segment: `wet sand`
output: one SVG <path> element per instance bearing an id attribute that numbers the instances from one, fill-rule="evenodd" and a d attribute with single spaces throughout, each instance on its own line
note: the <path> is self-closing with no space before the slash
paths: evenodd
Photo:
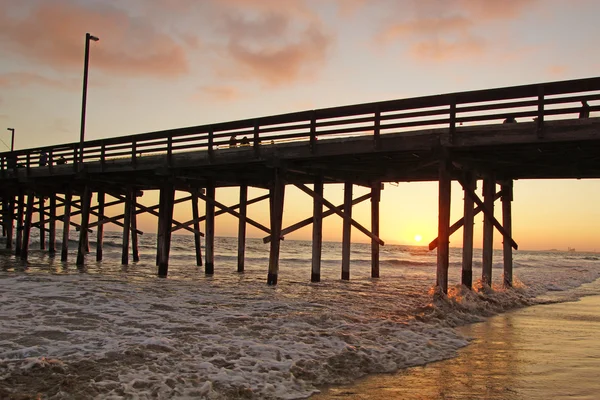
<path id="1" fill-rule="evenodd" d="M 420 367 L 411 368 L 394 374 L 370 376 L 350 386 L 332 388 L 312 397 L 311 400 L 354 399 L 376 400 L 383 399 L 506 399 L 510 400 L 541 399 L 600 399 L 600 296 L 589 296 L 576 302 L 540 305 L 513 311 L 493 317 L 484 322 L 463 327 L 458 330 L 473 339 L 472 344 L 460 350 L 458 357 Z"/>

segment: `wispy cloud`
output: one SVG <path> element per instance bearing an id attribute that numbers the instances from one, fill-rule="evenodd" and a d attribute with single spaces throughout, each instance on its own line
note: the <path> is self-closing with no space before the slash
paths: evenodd
<path id="1" fill-rule="evenodd" d="M 192 96 L 192 100 L 204 100 L 208 99 L 221 102 L 226 102 L 236 100 L 241 97 L 241 93 L 236 87 L 232 86 L 226 86 L 224 85 L 218 86 L 203 86 L 198 89 L 196 93 Z"/>
<path id="2" fill-rule="evenodd" d="M 20 72 L 16 73 L 12 73 L 0 74 L 0 87 L 5 88 L 23 87 L 29 85 L 38 85 L 67 90 L 76 90 L 80 83 L 73 80 L 61 80 L 42 76 L 38 74 L 25 72 Z"/>

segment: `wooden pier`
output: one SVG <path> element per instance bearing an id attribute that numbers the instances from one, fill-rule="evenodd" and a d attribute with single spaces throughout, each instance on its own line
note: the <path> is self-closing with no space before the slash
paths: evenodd
<path id="1" fill-rule="evenodd" d="M 385 244 L 379 236 L 379 201 L 385 182 L 435 181 L 439 183 L 438 237 L 430 243 L 430 249 L 437 249 L 437 284 L 444 293 L 448 291 L 449 237 L 463 226 L 462 284 L 470 288 L 473 282 L 473 219 L 477 213 L 484 212 L 483 235 L 482 283 L 492 284 L 492 247 L 494 231 L 503 236 L 504 285 L 512 286 L 512 250 L 518 248 L 510 230 L 514 179 L 600 178 L 600 119 L 588 117 L 600 107 L 600 77 L 344 106 L 119 137 L 0 153 L 0 203 L 6 246 L 24 261 L 28 257 L 30 229 L 40 229 L 40 249 L 56 254 L 56 226 L 62 227 L 61 261 L 67 261 L 71 226 L 78 230 L 77 265 L 84 265 L 89 251 L 88 233 L 97 230 L 96 261 L 102 261 L 103 227 L 109 222 L 123 228 L 122 264 L 139 261 L 137 215 L 150 214 L 157 217 L 157 274 L 168 276 L 171 233 L 182 229 L 194 234 L 197 265 L 203 266 L 207 275 L 219 272 L 214 260 L 216 216 L 227 213 L 239 219 L 237 272 L 244 272 L 246 225 L 252 225 L 265 233 L 264 243 L 270 242 L 269 264 L 265 268 L 268 284 L 278 284 L 280 241 L 294 230 L 313 224 L 313 237 L 311 281 L 319 282 L 320 274 L 323 218 L 336 214 L 344 221 L 340 279 L 350 279 L 350 247 L 352 230 L 370 237 L 372 245 L 372 278 L 379 278 L 379 247 Z M 290 226 L 282 226 L 286 186 L 293 184 L 313 200 L 313 215 Z M 450 225 L 451 181 L 459 182 L 464 192 L 464 218 Z M 248 215 L 248 205 L 269 200 L 271 225 L 265 226 Z M 352 218 L 352 206 L 367 200 L 371 202 L 371 227 L 364 227 Z M 323 196 L 324 184 L 344 183 L 344 204 L 334 205 Z M 230 207 L 220 202 L 214 194 L 219 187 L 239 187 L 239 203 Z M 173 218 L 174 204 L 190 203 L 192 220 L 179 222 Z M 158 205 L 144 206 L 137 199 L 149 190 L 160 192 Z M 268 188 L 269 195 L 248 199 L 248 187 Z M 371 193 L 355 198 L 351 193 L 355 185 L 369 188 Z M 123 214 L 112 216 L 105 215 L 108 207 L 123 205 Z M 502 223 L 494 217 L 495 200 L 501 200 Z M 201 237 L 205 239 L 205 253 L 201 252 Z M 190 194 L 177 199 L 176 191 Z M 205 232 L 200 231 L 200 222 L 205 221 Z M 198 202 L 204 202 L 204 216 Z M 44 166 L 42 154 L 49 160 Z"/>

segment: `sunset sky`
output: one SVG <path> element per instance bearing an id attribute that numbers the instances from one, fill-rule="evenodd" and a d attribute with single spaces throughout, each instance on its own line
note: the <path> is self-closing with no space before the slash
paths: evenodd
<path id="1" fill-rule="evenodd" d="M 340 105 L 539 82 L 599 76 L 600 1 L 592 0 L 297 0 L 0 0 L 0 149 L 10 145 L 9 127 L 16 129 L 16 149 L 78 141 L 85 32 L 98 36 L 100 41 L 91 44 L 86 139 L 94 139 Z M 522 249 L 574 248 L 600 251 L 600 181 L 516 181 L 513 208 L 513 236 Z M 387 186 L 382 194 L 382 239 L 389 243 L 418 244 L 413 237 L 423 235 L 422 245 L 437 236 L 437 183 L 411 183 Z M 287 189 L 284 226 L 310 216 L 312 200 L 297 190 Z M 217 236 L 235 236 L 238 228 L 233 217 L 217 217 Z M 331 216 L 325 222 L 325 240 L 341 240 L 341 220 Z M 462 189 L 453 183 L 452 222 L 462 216 Z M 219 189 L 217 199 L 226 204 L 237 204 L 237 190 Z M 325 188 L 325 196 L 336 204 L 342 204 L 343 194 L 339 185 Z M 369 205 L 367 201 L 352 212 L 359 222 L 369 225 Z M 264 205 L 250 208 L 250 216 L 267 224 L 268 218 Z M 144 231 L 156 232 L 155 218 L 145 218 L 138 223 Z M 476 248 L 481 246 L 481 217 L 476 218 Z M 177 219 L 189 220 L 189 210 L 179 207 L 175 213 Z M 297 239 L 310 239 L 311 227 L 289 237 Z M 451 246 L 461 246 L 462 230 L 451 237 Z M 360 232 L 353 230 L 353 241 L 368 241 Z M 249 227 L 249 236 L 262 237 L 261 233 Z M 155 198 L 149 193 L 142 202 L 152 204 Z M 501 238 L 495 232 L 495 247 L 501 247 Z M 355 197 L 366 191 L 356 187 Z M 495 214 L 501 218 L 499 203 Z"/>

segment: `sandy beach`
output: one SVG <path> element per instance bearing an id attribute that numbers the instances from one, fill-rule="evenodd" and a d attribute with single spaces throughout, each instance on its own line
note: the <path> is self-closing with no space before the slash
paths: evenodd
<path id="1" fill-rule="evenodd" d="M 600 350 L 598 333 L 600 329 L 600 296 L 590 296 L 574 302 L 540 305 L 512 311 L 491 318 L 484 322 L 470 325 L 460 328 L 461 333 L 473 338 L 472 344 L 460 350 L 458 357 L 420 367 L 410 368 L 391 375 L 379 375 L 368 377 L 351 386 L 330 389 L 310 398 L 315 400 L 338 399 L 342 398 L 371 400 L 388 399 L 413 399 L 417 400 L 450 399 L 505 399 L 509 400 L 542 399 L 598 399 L 600 390 L 598 375 L 600 368 Z"/>

